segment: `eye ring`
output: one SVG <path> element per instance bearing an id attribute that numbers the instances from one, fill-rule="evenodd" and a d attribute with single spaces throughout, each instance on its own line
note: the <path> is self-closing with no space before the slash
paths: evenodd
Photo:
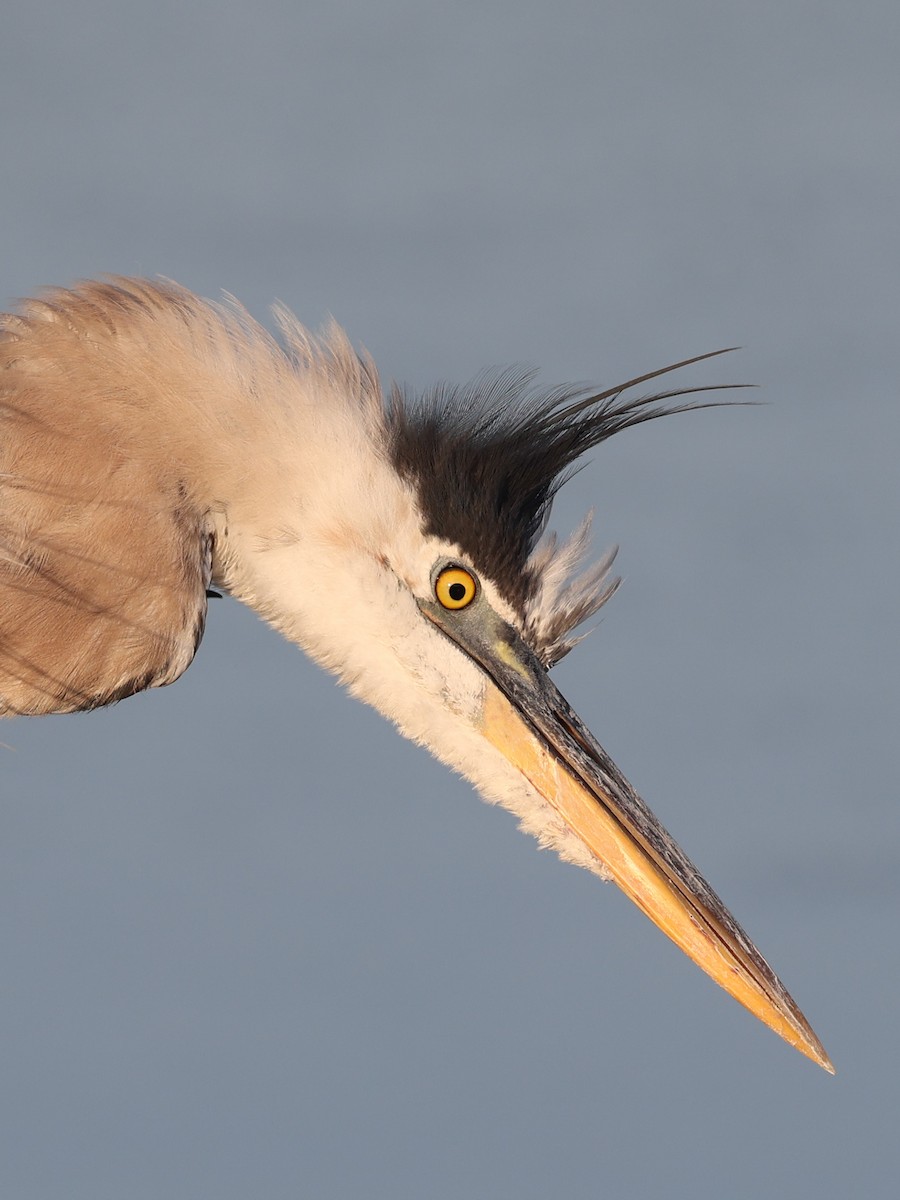
<path id="1" fill-rule="evenodd" d="M 468 606 L 474 599 L 477 594 L 478 586 L 475 576 L 466 568 L 453 564 L 442 569 L 435 580 L 434 593 L 439 603 L 447 610 L 459 610 Z"/>

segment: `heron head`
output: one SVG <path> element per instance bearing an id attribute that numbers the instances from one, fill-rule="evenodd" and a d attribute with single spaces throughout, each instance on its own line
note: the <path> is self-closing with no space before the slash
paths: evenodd
<path id="1" fill-rule="evenodd" d="M 528 376 L 501 374 L 415 401 L 395 390 L 380 424 L 377 465 L 364 490 L 367 511 L 358 554 L 341 554 L 326 572 L 336 591 L 319 603 L 333 627 L 335 652 L 307 645 L 361 697 L 381 710 L 404 732 L 471 780 L 488 799 L 513 811 L 527 831 L 568 860 L 615 881 L 638 906 L 709 975 L 795 1047 L 829 1070 L 829 1059 L 799 1009 L 740 926 L 557 690 L 548 671 L 578 640 L 577 628 L 606 602 L 618 584 L 610 575 L 611 554 L 582 574 L 576 570 L 587 545 L 589 521 L 563 546 L 544 533 L 552 499 L 581 454 L 622 429 L 668 413 L 699 407 L 687 388 L 622 399 L 626 389 L 666 372 L 656 372 L 606 392 L 535 391 Z M 351 617 L 342 606 L 349 589 L 361 598 Z M 340 572 L 353 571 L 353 584 Z"/>

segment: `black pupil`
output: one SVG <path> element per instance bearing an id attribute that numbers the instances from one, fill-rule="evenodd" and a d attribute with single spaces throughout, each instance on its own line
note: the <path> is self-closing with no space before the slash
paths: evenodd
<path id="1" fill-rule="evenodd" d="M 464 584 L 459 582 L 455 582 L 450 585 L 448 590 L 450 598 L 457 602 L 462 601 L 466 595 L 466 588 Z"/>

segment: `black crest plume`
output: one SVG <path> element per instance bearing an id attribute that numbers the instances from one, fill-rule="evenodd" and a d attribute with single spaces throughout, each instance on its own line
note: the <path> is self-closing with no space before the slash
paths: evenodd
<path id="1" fill-rule="evenodd" d="M 595 394 L 583 388 L 535 389 L 533 373 L 511 370 L 480 377 L 466 386 L 440 386 L 422 398 L 412 398 L 394 385 L 389 408 L 390 448 L 395 468 L 415 485 L 426 516 L 428 532 L 461 546 L 477 568 L 492 578 L 509 601 L 521 611 L 536 582 L 528 571 L 528 559 L 545 525 L 554 496 L 569 476 L 576 461 L 587 451 L 623 429 L 666 415 L 721 405 L 721 401 L 681 400 L 690 395 L 730 389 L 741 385 L 681 388 L 624 398 L 622 394 L 650 380 L 730 351 L 719 350 L 677 362 Z"/>

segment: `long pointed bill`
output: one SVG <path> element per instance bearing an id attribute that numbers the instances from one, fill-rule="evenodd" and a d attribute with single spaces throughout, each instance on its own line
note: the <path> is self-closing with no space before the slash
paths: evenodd
<path id="1" fill-rule="evenodd" d="M 797 1005 L 727 908 L 628 783 L 552 683 L 546 671 L 515 631 L 491 612 L 492 621 L 459 621 L 460 614 L 443 612 L 437 605 L 422 605 L 424 613 L 489 674 L 480 726 L 484 737 L 516 767 L 606 869 L 625 894 L 709 976 L 785 1040 L 829 1072 L 835 1071 L 827 1054 Z"/>

